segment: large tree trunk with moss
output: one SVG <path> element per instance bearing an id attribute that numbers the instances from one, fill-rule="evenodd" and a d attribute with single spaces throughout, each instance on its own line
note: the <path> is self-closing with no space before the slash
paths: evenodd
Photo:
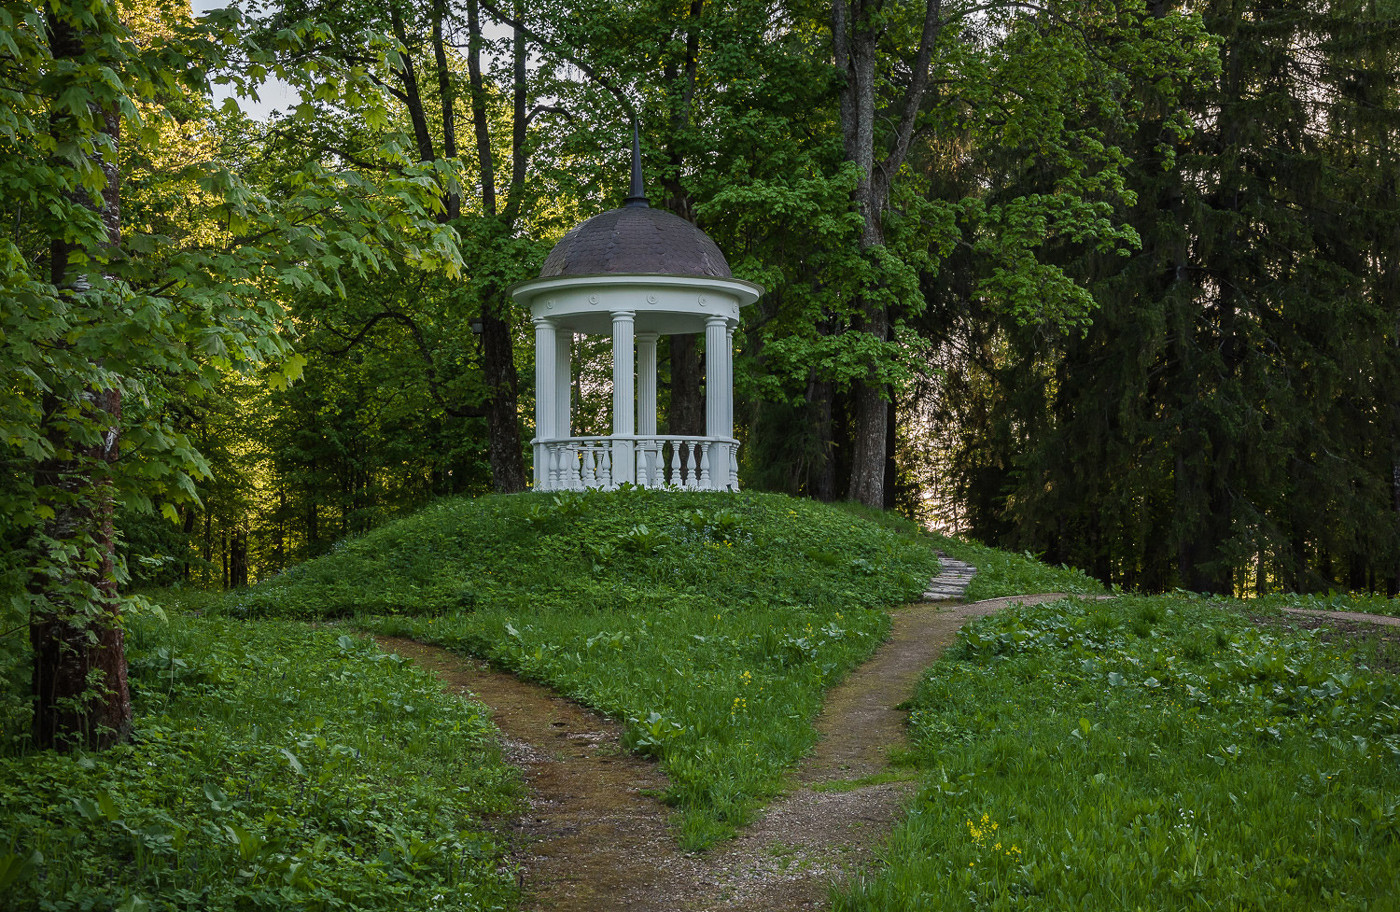
<path id="1" fill-rule="evenodd" d="M 30 580 L 31 612 L 29 633 L 34 655 L 32 677 L 34 743 L 43 749 L 102 749 L 129 737 L 132 717 L 122 628 L 116 587 L 112 496 L 101 469 L 117 460 L 121 403 L 119 389 L 88 389 L 78 406 L 86 424 L 103 430 L 97 443 L 84 446 L 67 437 L 61 403 L 47 403 L 48 434 L 58 453 L 70 455 L 46 461 L 39 468 L 38 488 L 58 494 L 49 506 L 53 517 L 45 524 L 46 549 L 79 548 L 89 552 L 86 561 L 55 561 L 54 565 L 83 567 L 77 579 L 70 570 L 54 575 L 38 570 Z M 120 186 L 116 155 L 120 138 L 120 113 L 113 108 L 92 111 L 108 148 L 94 153 L 106 181 L 100 197 L 82 202 L 95 208 L 105 230 L 105 245 L 114 249 L 121 241 Z M 61 7 L 48 13 L 50 45 L 55 60 L 76 60 L 88 56 L 88 42 Z M 88 293 L 87 276 L 72 271 L 74 245 L 65 238 L 54 238 L 51 247 L 50 270 L 53 284 L 75 296 Z M 54 112 L 55 134 L 62 135 L 70 115 Z"/>

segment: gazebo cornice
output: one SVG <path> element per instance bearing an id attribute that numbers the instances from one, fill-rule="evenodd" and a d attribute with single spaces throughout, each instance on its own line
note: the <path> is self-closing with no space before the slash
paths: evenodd
<path id="1" fill-rule="evenodd" d="M 587 334 L 609 334 L 614 313 L 634 312 L 638 331 L 652 331 L 664 334 L 703 332 L 707 320 L 721 316 L 732 325 L 738 322 L 740 309 L 755 302 L 765 289 L 755 283 L 729 278 L 656 275 L 611 274 L 603 275 L 540 278 L 520 283 L 510 288 L 510 294 L 521 305 L 529 308 L 533 319 L 549 321 L 564 329 Z"/>

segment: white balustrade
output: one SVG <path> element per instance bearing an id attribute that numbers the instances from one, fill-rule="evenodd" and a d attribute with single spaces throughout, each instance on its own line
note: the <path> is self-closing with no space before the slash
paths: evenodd
<path id="1" fill-rule="evenodd" d="M 681 436 L 633 435 L 615 436 L 571 437 L 536 440 L 546 470 L 537 481 L 536 490 L 564 490 L 613 489 L 619 480 L 633 476 L 638 486 L 656 489 L 707 490 L 737 490 L 737 441 L 731 438 Z M 620 449 L 632 452 L 634 472 L 619 472 L 613 460 L 620 442 L 627 445 Z M 715 471 L 717 466 L 728 471 Z"/>

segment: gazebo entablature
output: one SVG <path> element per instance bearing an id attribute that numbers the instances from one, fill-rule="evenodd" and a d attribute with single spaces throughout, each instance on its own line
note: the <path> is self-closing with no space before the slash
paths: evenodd
<path id="1" fill-rule="evenodd" d="M 741 308 L 755 302 L 764 290 L 753 283 L 718 275 L 609 274 L 557 275 L 524 282 L 511 290 L 515 301 L 530 308 L 536 332 L 536 435 L 533 441 L 535 490 L 577 490 L 614 487 L 625 482 L 642 486 L 738 491 L 737 460 L 738 441 L 733 437 L 733 336 Z M 657 427 L 657 343 L 660 336 L 702 332 L 706 339 L 706 432 L 704 436 L 659 435 Z M 573 335 L 610 335 L 613 343 L 613 432 L 607 437 L 573 436 L 571 407 Z"/>

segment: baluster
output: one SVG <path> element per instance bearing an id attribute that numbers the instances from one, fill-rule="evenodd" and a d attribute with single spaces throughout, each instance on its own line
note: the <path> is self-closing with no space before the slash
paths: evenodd
<path id="1" fill-rule="evenodd" d="M 730 475 L 729 490 L 737 493 L 739 489 L 737 459 L 737 445 L 728 445 L 730 468 Z"/>
<path id="2" fill-rule="evenodd" d="M 599 469 L 598 484 L 600 488 L 611 490 L 613 486 L 612 459 L 610 446 L 598 449 Z"/>
<path id="3" fill-rule="evenodd" d="M 560 486 L 560 455 L 559 450 L 555 445 L 545 444 L 545 458 L 546 490 L 558 490 Z"/>
<path id="4" fill-rule="evenodd" d="M 643 470 L 639 473 L 643 479 L 643 485 L 648 488 L 657 488 L 656 466 L 658 453 L 656 440 L 648 440 L 641 454 L 644 464 Z"/>
<path id="5" fill-rule="evenodd" d="M 591 449 L 585 447 L 580 450 L 581 461 L 579 483 L 579 490 L 586 490 L 596 486 L 596 476 L 593 455 Z"/>
<path id="6" fill-rule="evenodd" d="M 711 445 L 707 442 L 701 444 L 700 471 L 699 486 L 701 490 L 712 490 L 712 483 L 709 454 Z"/>
<path id="7" fill-rule="evenodd" d="M 699 448 L 693 440 L 687 443 L 687 452 L 683 462 L 686 469 L 685 488 L 689 490 L 696 490 L 698 486 L 699 464 Z"/>

